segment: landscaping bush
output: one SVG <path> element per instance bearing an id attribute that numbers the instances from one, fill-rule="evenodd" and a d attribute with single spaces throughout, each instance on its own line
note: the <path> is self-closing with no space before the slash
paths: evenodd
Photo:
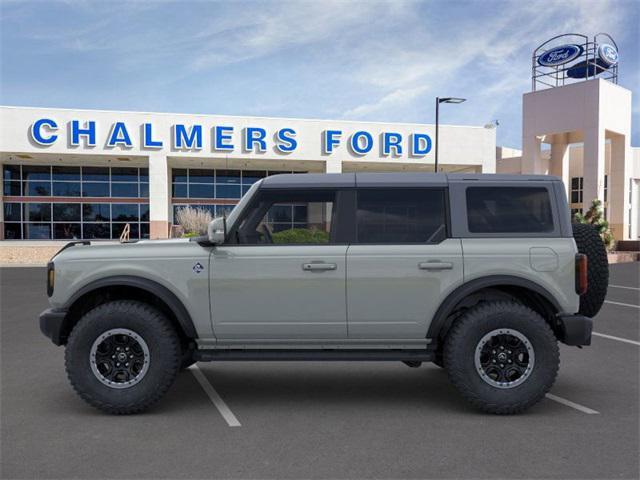
<path id="1" fill-rule="evenodd" d="M 592 202 L 591 206 L 585 214 L 579 213 L 574 214 L 573 221 L 575 223 L 588 224 L 593 226 L 600 235 L 607 250 L 610 251 L 615 247 L 615 242 L 612 234 L 610 230 L 608 221 L 604 218 L 604 214 L 601 201 L 596 199 Z"/>
<path id="2" fill-rule="evenodd" d="M 315 228 L 308 229 L 300 228 L 294 228 L 271 234 L 274 243 L 293 244 L 301 244 L 314 243 L 316 244 L 329 243 L 329 233 Z"/>
<path id="3" fill-rule="evenodd" d="M 187 206 L 177 209 L 176 216 L 177 223 L 184 229 L 184 237 L 189 237 L 203 235 L 207 233 L 208 224 L 213 220 L 211 213 L 207 210 L 200 208 L 196 208 Z"/>

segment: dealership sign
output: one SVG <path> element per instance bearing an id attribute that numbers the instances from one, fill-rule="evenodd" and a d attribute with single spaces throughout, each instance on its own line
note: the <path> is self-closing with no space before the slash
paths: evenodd
<path id="1" fill-rule="evenodd" d="M 601 61 L 609 67 L 610 66 L 617 64 L 618 60 L 618 52 L 616 48 L 612 45 L 608 44 L 603 44 L 598 47 L 598 56 Z"/>
<path id="2" fill-rule="evenodd" d="M 580 56 L 583 52 L 583 47 L 575 44 L 566 44 L 548 50 L 538 57 L 538 63 L 542 66 L 553 67 L 568 63 Z"/>
<path id="3" fill-rule="evenodd" d="M 121 121 L 116 121 L 111 124 L 104 140 L 104 147 L 108 149 L 118 147 L 124 149 L 134 148 L 131 132 L 140 132 L 140 148 L 144 150 L 157 150 L 169 148 L 173 151 L 201 151 L 206 148 L 216 152 L 266 153 L 269 149 L 280 155 L 292 154 L 299 146 L 296 129 L 289 127 L 278 128 L 275 132 L 268 132 L 265 128 L 254 126 L 242 128 L 238 139 L 235 127 L 228 125 L 219 125 L 208 127 L 198 124 L 177 124 L 171 125 L 168 142 L 151 122 L 133 126 Z M 328 129 L 321 132 L 322 155 L 332 155 L 343 142 L 354 156 L 364 156 L 373 151 L 376 144 L 382 156 L 399 156 L 407 153 L 411 156 L 418 157 L 427 155 L 432 150 L 432 140 L 428 134 L 415 132 L 405 136 L 397 132 L 383 132 L 376 141 L 373 134 L 365 130 L 359 130 L 347 135 L 341 129 Z M 72 120 L 66 124 L 68 143 L 71 147 L 95 147 L 97 143 L 97 123 L 92 120 L 86 121 Z M 51 146 L 58 142 L 61 127 L 56 120 L 49 118 L 40 118 L 31 124 L 29 131 L 30 139 L 36 144 L 43 147 Z"/>

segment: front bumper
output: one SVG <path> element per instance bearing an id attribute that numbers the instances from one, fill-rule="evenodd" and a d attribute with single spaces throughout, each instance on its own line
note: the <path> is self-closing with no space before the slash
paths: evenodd
<path id="1" fill-rule="evenodd" d="M 567 345 L 574 346 L 585 346 L 591 344 L 592 328 L 593 322 L 591 318 L 576 314 L 562 314 L 558 316 L 558 320 L 560 329 L 559 334 L 559 340 Z"/>
<path id="2" fill-rule="evenodd" d="M 54 344 L 59 346 L 66 342 L 66 335 L 63 334 L 67 313 L 67 309 L 61 309 L 49 308 L 41 313 L 39 317 L 40 329 L 45 336 L 51 339 Z"/>

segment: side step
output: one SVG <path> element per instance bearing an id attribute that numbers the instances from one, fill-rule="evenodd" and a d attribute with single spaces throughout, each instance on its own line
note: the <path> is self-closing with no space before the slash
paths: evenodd
<path id="1" fill-rule="evenodd" d="M 266 350 L 238 349 L 210 349 L 206 350 L 196 350 L 193 357 L 197 361 L 252 361 L 256 360 L 263 361 L 392 361 L 415 362 L 431 362 L 434 358 L 434 353 L 425 349 L 417 350 L 368 350 L 362 349 L 346 350 L 338 349 L 330 350 L 326 349 L 320 350 L 309 349 L 287 350 L 270 349 Z"/>

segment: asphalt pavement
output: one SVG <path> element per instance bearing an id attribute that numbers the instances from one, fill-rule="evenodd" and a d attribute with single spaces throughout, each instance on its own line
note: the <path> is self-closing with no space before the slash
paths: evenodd
<path id="1" fill-rule="evenodd" d="M 445 372 L 430 364 L 413 370 L 398 362 L 302 362 L 244 362 L 200 363 L 197 371 L 183 371 L 165 398 L 146 414 L 120 417 L 106 415 L 88 406 L 71 390 L 64 371 L 63 351 L 40 334 L 36 317 L 47 306 L 43 268 L 0 268 L 0 361 L 1 478 L 599 478 L 638 478 L 640 474 L 640 263 L 612 265 L 608 302 L 595 320 L 593 344 L 583 349 L 561 346 L 561 371 L 552 392 L 553 397 L 544 400 L 523 415 L 505 417 L 482 414 L 470 408 L 448 382 Z"/>

